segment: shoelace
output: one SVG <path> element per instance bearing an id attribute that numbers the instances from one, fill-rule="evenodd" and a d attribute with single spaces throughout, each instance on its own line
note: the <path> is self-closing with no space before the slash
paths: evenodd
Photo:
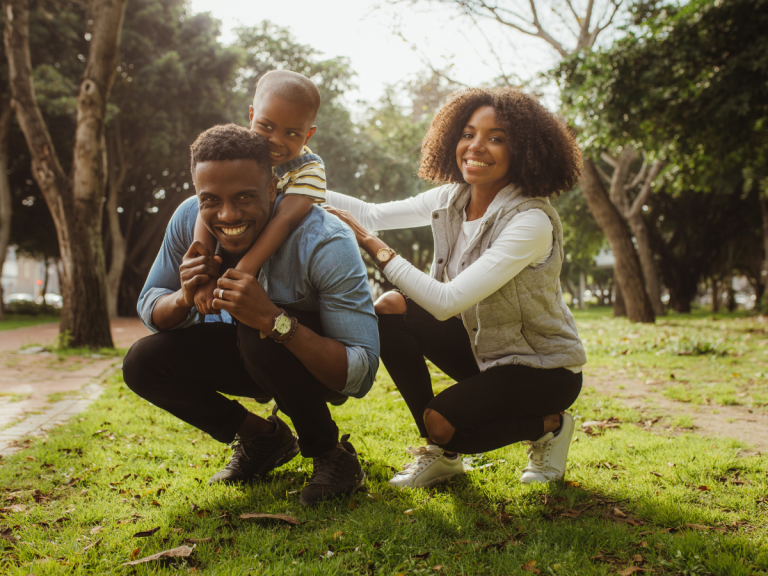
<path id="1" fill-rule="evenodd" d="M 528 446 L 526 452 L 529 457 L 529 465 L 523 470 L 542 473 L 547 471 L 546 461 L 545 461 L 548 451 L 551 447 L 550 440 L 553 438 L 549 437 L 546 442 L 528 441 L 522 441 L 521 443 Z"/>
<path id="2" fill-rule="evenodd" d="M 405 464 L 402 471 L 401 471 L 396 474 L 414 474 L 419 472 L 441 455 L 423 446 L 417 447 L 410 446 L 406 450 L 407 453 L 415 457 L 415 461 Z"/>

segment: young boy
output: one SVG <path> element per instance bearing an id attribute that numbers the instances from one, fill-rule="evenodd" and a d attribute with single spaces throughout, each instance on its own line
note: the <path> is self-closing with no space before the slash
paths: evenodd
<path id="1" fill-rule="evenodd" d="M 317 128 L 314 123 L 321 101 L 319 91 L 312 81 L 300 74 L 291 71 L 279 70 L 266 73 L 258 82 L 249 115 L 250 128 L 268 140 L 273 173 L 279 178 L 278 193 L 282 192 L 285 196 L 278 206 L 273 217 L 264 229 L 256 242 L 237 264 L 236 269 L 255 276 L 263 265 L 304 218 L 315 203 L 325 202 L 326 184 L 324 166 L 321 158 L 311 152 L 306 145 Z M 217 279 L 212 279 L 207 283 L 197 288 L 194 298 L 198 311 L 204 314 L 219 313 L 212 306 Z M 201 241 L 213 255 L 217 241 L 198 216 L 195 227 L 195 240 Z M 244 229 L 231 231 L 232 235 L 246 232 Z"/>

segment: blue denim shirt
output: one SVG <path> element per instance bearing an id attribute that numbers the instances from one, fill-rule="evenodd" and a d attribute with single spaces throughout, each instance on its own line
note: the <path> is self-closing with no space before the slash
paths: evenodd
<path id="1" fill-rule="evenodd" d="M 358 398 L 363 397 L 371 388 L 378 368 L 379 346 L 377 322 L 366 272 L 354 235 L 346 225 L 316 205 L 297 228 L 286 239 L 263 268 L 259 280 L 275 304 L 305 311 L 319 312 L 325 336 L 344 343 L 347 355 L 347 379 L 344 394 Z M 184 255 L 193 241 L 195 223 L 198 213 L 198 198 L 194 196 L 182 202 L 169 222 L 161 249 L 152 267 L 138 301 L 137 310 L 144 324 L 153 332 L 159 331 L 152 321 L 153 308 L 160 297 L 175 292 L 181 288 L 179 268 Z M 204 316 L 193 307 L 188 317 L 173 329 L 182 329 L 201 322 L 234 322 L 226 310 L 219 315 Z M 283 198 L 280 194 L 275 205 Z"/>

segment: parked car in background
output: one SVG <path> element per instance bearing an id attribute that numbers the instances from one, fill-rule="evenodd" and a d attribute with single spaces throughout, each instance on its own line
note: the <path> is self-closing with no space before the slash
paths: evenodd
<path id="1" fill-rule="evenodd" d="M 9 295 L 5 297 L 4 301 L 6 305 L 18 302 L 30 302 L 35 303 L 35 298 L 31 294 L 19 293 L 15 293 Z"/>
<path id="2" fill-rule="evenodd" d="M 63 305 L 63 298 L 61 295 L 53 293 L 45 293 L 45 304 L 57 309 L 61 309 Z M 39 304 L 43 303 L 43 297 L 38 297 L 35 301 Z"/>

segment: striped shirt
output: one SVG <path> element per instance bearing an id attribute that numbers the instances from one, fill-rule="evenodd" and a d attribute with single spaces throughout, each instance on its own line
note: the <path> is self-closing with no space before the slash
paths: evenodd
<path id="1" fill-rule="evenodd" d="M 277 187 L 278 193 L 299 195 L 312 198 L 317 203 L 325 203 L 326 193 L 326 184 L 324 164 L 321 158 L 305 146 L 301 155 L 289 161 L 274 167 L 274 173 L 279 179 Z"/>

